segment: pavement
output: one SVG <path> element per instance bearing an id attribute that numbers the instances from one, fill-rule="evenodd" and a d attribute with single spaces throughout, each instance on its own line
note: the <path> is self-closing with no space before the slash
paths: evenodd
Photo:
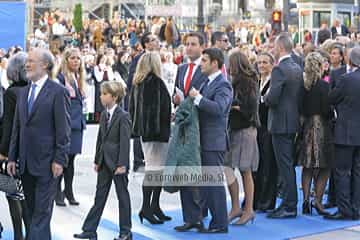
<path id="1" fill-rule="evenodd" d="M 83 154 L 76 157 L 75 175 L 74 186 L 76 199 L 82 204 L 76 207 L 70 206 L 64 208 L 54 207 L 54 212 L 52 220 L 52 232 L 56 240 L 73 239 L 72 234 L 80 232 L 83 221 L 92 205 L 95 192 L 96 180 L 96 174 L 93 168 L 93 160 L 95 149 L 95 145 L 97 134 L 97 125 L 89 125 L 84 135 Z M 355 227 L 344 229 L 336 229 L 336 230 L 299 238 L 296 240 L 318 240 L 322 239 L 341 240 L 360 240 L 360 225 Z M 135 215 L 141 207 L 142 196 L 141 187 L 144 174 L 131 172 L 129 176 L 129 189 L 131 198 L 132 210 L 132 214 Z M 109 221 L 114 223 L 118 223 L 118 207 L 116 195 L 114 189 L 112 189 L 109 196 L 106 207 L 103 214 L 103 221 Z M 162 191 L 160 202 L 162 208 L 165 212 L 168 211 L 178 210 L 180 206 L 180 201 L 179 194 L 170 194 Z M 9 216 L 7 203 L 4 194 L 0 194 L 0 219 L 6 231 L 12 231 L 10 216 Z M 141 225 L 138 219 L 133 218 L 133 231 L 146 234 L 149 239 L 159 239 L 155 237 L 151 238 L 151 233 L 152 229 L 148 226 Z M 110 237 L 115 237 L 116 233 L 113 229 L 101 226 L 98 230 L 98 234 L 107 237 L 103 239 L 113 239 Z M 10 238 L 2 238 L 5 240 L 10 240 Z M 243 192 L 241 188 L 241 196 Z"/>

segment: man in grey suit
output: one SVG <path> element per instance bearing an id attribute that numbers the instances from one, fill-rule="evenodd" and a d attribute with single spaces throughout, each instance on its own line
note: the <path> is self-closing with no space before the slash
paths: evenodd
<path id="1" fill-rule="evenodd" d="M 204 49 L 201 61 L 201 72 L 209 77 L 203 84 L 199 91 L 193 88 L 188 95 L 194 99 L 194 103 L 199 109 L 200 134 L 202 167 L 211 167 L 211 175 L 223 173 L 224 158 L 225 154 L 229 147 L 227 128 L 229 113 L 233 97 L 232 87 L 229 81 L 225 80 L 221 71 L 224 61 L 224 56 L 220 49 L 212 48 Z M 228 228 L 227 209 L 225 188 L 222 182 L 221 185 L 213 186 L 207 185 L 203 187 L 202 198 L 207 200 L 206 204 L 210 211 L 212 218 L 208 229 L 200 231 L 207 233 L 228 233 Z"/>
<path id="2" fill-rule="evenodd" d="M 19 171 L 23 184 L 25 198 L 28 205 L 30 218 L 31 218 L 30 229 L 26 234 L 26 240 L 51 240 L 50 224 L 55 196 L 56 190 L 57 177 L 61 175 L 67 162 L 67 156 L 70 145 L 71 122 L 70 121 L 70 99 L 65 88 L 49 78 L 51 72 L 54 65 L 53 58 L 49 51 L 42 49 L 35 49 L 29 52 L 26 62 L 26 76 L 32 83 L 19 91 L 10 146 L 9 157 L 8 172 L 11 176 L 16 174 L 16 162 L 19 162 Z"/>
<path id="3" fill-rule="evenodd" d="M 293 155 L 294 151 L 294 139 L 299 126 L 299 109 L 303 86 L 302 70 L 299 65 L 295 63 L 291 57 L 292 47 L 292 42 L 287 33 L 281 33 L 275 41 L 275 54 L 279 62 L 278 66 L 274 67 L 271 75 L 271 79 L 269 91 L 264 97 L 263 101 L 269 106 L 268 125 L 269 130 L 272 135 L 273 146 L 281 180 L 283 197 L 280 207 L 276 209 L 267 216 L 270 218 L 289 218 L 297 216 L 297 189 Z"/>

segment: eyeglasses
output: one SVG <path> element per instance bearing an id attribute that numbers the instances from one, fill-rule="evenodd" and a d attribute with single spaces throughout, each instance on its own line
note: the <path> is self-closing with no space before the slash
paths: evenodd
<path id="1" fill-rule="evenodd" d="M 220 39 L 219 41 L 226 42 L 224 43 L 228 42 L 228 39 Z"/>

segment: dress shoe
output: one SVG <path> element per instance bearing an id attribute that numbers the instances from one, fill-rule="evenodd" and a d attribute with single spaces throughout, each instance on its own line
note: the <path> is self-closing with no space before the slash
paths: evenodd
<path id="1" fill-rule="evenodd" d="M 195 228 L 196 229 L 200 232 L 205 230 L 204 227 L 203 223 L 201 221 L 197 223 L 186 223 L 183 225 L 175 227 L 174 229 L 179 232 L 183 232 L 190 231 L 190 230 Z"/>
<path id="2" fill-rule="evenodd" d="M 217 233 L 219 234 L 224 233 L 228 233 L 228 228 L 226 227 L 222 228 L 214 228 L 204 229 L 201 231 L 198 232 L 202 233 L 217 234 Z"/>
<path id="3" fill-rule="evenodd" d="M 296 210 L 290 211 L 285 210 L 287 209 L 281 209 L 283 210 L 276 211 L 268 214 L 267 217 L 268 218 L 278 219 L 291 218 L 296 218 L 297 214 L 297 211 Z"/>
<path id="4" fill-rule="evenodd" d="M 325 215 L 324 218 L 330 220 L 351 220 L 354 218 L 346 216 L 341 213 L 341 212 L 338 211 L 333 214 L 329 215 Z"/>
<path id="5" fill-rule="evenodd" d="M 132 240 L 132 233 L 131 232 L 124 234 L 120 234 L 120 236 L 116 238 L 113 239 L 116 240 Z"/>
<path id="6" fill-rule="evenodd" d="M 95 232 L 81 232 L 83 233 L 77 234 L 72 235 L 75 237 L 73 238 L 82 239 L 97 240 L 97 233 Z"/>

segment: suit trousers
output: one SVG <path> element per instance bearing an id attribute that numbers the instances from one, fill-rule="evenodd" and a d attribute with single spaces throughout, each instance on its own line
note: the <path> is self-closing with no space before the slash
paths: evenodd
<path id="1" fill-rule="evenodd" d="M 339 145 L 335 144 L 335 173 L 334 175 L 335 179 L 336 201 L 339 211 L 344 215 L 348 217 L 359 217 L 360 212 L 360 146 L 355 146 Z"/>
<path id="2" fill-rule="evenodd" d="M 131 231 L 131 211 L 130 198 L 128 190 L 128 175 L 126 174 L 114 175 L 112 171 L 104 164 L 103 164 L 98 172 L 96 189 L 95 202 L 87 216 L 83 225 L 82 230 L 88 232 L 96 232 L 98 226 L 107 200 L 112 183 L 113 180 L 115 184 L 116 193 L 118 198 L 119 210 L 119 214 L 120 234 L 126 234 Z"/>
<path id="3" fill-rule="evenodd" d="M 209 229 L 220 228 L 227 228 L 228 225 L 227 212 L 226 193 L 224 185 L 218 186 L 205 185 L 201 187 L 201 191 L 202 207 L 205 206 L 209 208 L 212 219 L 210 222 Z M 225 152 L 211 151 L 201 151 L 202 166 L 208 167 L 212 167 L 211 174 L 214 174 L 214 176 L 218 176 L 219 174 L 223 174 L 223 168 L 224 162 Z"/>
<path id="4" fill-rule="evenodd" d="M 202 220 L 201 203 L 201 199 L 200 188 L 196 186 L 185 186 L 180 188 L 180 195 L 182 207 L 183 221 L 186 223 L 196 223 Z"/>
<path id="5" fill-rule="evenodd" d="M 26 166 L 25 171 L 21 178 L 22 180 L 25 198 L 28 206 L 28 210 L 30 219 L 30 225 L 29 232 L 26 233 L 26 240 L 51 240 L 51 235 L 50 225 L 53 209 L 53 203 L 55 198 L 56 192 L 56 185 L 58 180 L 54 178 L 52 174 L 48 176 L 34 176 L 29 173 Z"/>
<path id="6" fill-rule="evenodd" d="M 272 141 L 276 160 L 278 169 L 278 173 L 281 179 L 283 197 L 282 202 L 280 206 L 284 208 L 288 211 L 295 211 L 297 208 L 297 193 L 296 176 L 294 164 L 294 146 L 295 134 L 272 134 Z"/>

